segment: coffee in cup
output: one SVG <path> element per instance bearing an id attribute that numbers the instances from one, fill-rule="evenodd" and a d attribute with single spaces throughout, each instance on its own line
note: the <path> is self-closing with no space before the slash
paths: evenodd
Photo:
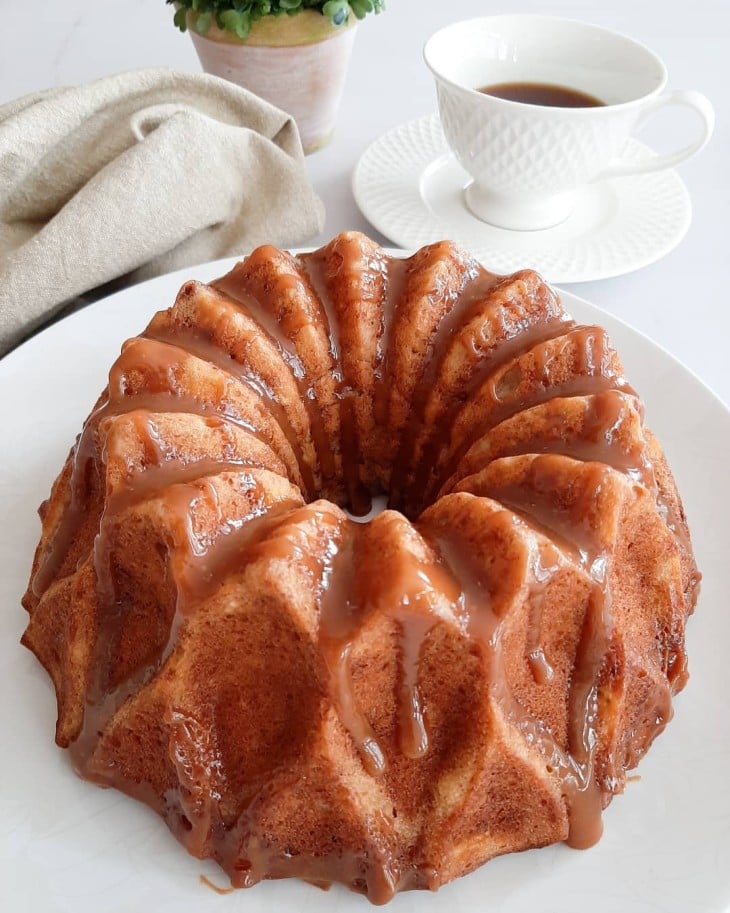
<path id="1" fill-rule="evenodd" d="M 424 57 L 435 78 L 442 129 L 456 158 L 473 179 L 465 191 L 467 205 L 479 219 L 510 229 L 541 229 L 560 223 L 571 213 L 577 188 L 596 180 L 664 169 L 675 165 L 699 151 L 708 142 L 714 127 L 714 110 L 706 97 L 695 91 L 665 91 L 668 73 L 662 61 L 644 45 L 616 32 L 575 21 L 539 15 L 504 15 L 461 21 L 436 32 L 425 45 Z M 622 158 L 629 138 L 650 114 L 666 106 L 686 106 L 700 115 L 700 129 L 695 139 L 675 152 L 638 161 Z M 599 103 L 572 106 L 545 102 L 546 94 L 577 93 Z M 536 87 L 541 87 L 543 100 L 535 97 Z"/>

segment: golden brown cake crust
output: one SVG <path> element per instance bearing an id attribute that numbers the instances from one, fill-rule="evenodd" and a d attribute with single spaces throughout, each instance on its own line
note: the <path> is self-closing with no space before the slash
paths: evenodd
<path id="1" fill-rule="evenodd" d="M 698 580 L 684 511 L 661 446 L 644 425 L 643 408 L 602 328 L 576 326 L 553 291 L 533 271 L 493 276 L 450 241 L 428 246 L 407 259 L 391 258 L 367 237 L 350 231 L 308 255 L 260 247 L 210 287 L 190 280 L 140 336 L 127 342 L 41 513 L 42 531 L 24 604 L 30 616 L 24 639 L 54 681 L 58 703 L 57 743 L 69 749 L 79 774 L 151 804 L 193 855 L 217 859 L 238 887 L 281 876 L 341 882 L 381 903 L 403 888 L 436 888 L 499 854 L 563 841 L 587 847 L 601 836 L 601 812 L 671 717 L 671 698 L 688 680 L 683 630 L 697 598 Z M 377 495 L 387 495 L 388 508 L 367 522 L 355 522 Z"/>

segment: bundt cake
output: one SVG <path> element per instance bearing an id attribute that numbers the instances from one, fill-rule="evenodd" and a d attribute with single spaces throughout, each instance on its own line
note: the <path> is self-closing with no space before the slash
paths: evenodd
<path id="1" fill-rule="evenodd" d="M 601 812 L 671 717 L 671 698 L 687 681 L 683 628 L 696 600 L 698 579 L 682 505 L 661 447 L 643 423 L 643 408 L 602 328 L 575 325 L 549 287 L 532 271 L 493 276 L 451 242 L 433 244 L 404 259 L 392 257 L 363 235 L 350 231 L 315 252 L 295 255 L 265 245 L 211 285 L 187 281 L 170 309 L 158 313 L 141 336 L 127 341 L 41 512 L 42 532 L 24 605 L 31 616 L 23 639 L 54 680 L 58 703 L 57 744 L 68 748 L 79 775 L 132 795 L 156 809 L 192 855 L 217 859 L 236 887 L 290 875 L 321 884 L 337 880 L 381 903 L 401 889 L 438 887 L 496 855 L 562 841 L 585 848 L 601 836 Z M 387 497 L 387 510 L 371 511 L 372 497 Z"/>

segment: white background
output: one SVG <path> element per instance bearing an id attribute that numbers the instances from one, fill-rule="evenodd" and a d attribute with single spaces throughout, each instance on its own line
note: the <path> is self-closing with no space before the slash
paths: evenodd
<path id="1" fill-rule="evenodd" d="M 670 88 L 696 88 L 706 93 L 716 105 L 718 119 L 715 138 L 702 154 L 679 168 L 693 198 L 694 222 L 681 246 L 660 262 L 624 277 L 571 286 L 572 290 L 633 324 L 679 357 L 726 401 L 730 403 L 730 324 L 727 278 L 730 260 L 730 0 L 530 0 L 499 4 L 476 0 L 390 0 L 386 14 L 368 18 L 359 29 L 336 135 L 331 145 L 306 160 L 313 183 L 327 206 L 327 220 L 321 241 L 346 228 L 362 229 L 384 242 L 360 215 L 350 193 L 350 174 L 359 155 L 376 136 L 403 121 L 433 111 L 436 106 L 432 80 L 420 57 L 424 40 L 439 27 L 457 19 L 502 12 L 539 12 L 574 17 L 623 31 L 651 46 L 664 60 L 670 72 Z M 0 0 L 0 102 L 45 87 L 76 83 L 129 68 L 160 65 L 198 71 L 199 65 L 190 40 L 172 27 L 172 9 L 161 0 Z M 640 136 L 659 149 L 676 148 L 693 123 L 692 115 L 673 110 L 659 116 Z"/>

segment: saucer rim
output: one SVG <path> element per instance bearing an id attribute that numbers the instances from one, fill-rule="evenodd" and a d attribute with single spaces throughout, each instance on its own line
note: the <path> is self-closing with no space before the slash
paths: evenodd
<path id="1" fill-rule="evenodd" d="M 435 222 L 430 207 L 422 195 L 422 174 L 436 161 L 445 158 L 458 164 L 443 135 L 438 112 L 434 112 L 402 122 L 380 134 L 365 147 L 352 170 L 350 184 L 355 203 L 366 220 L 395 246 L 413 249 L 442 239 L 442 234 L 434 233 L 427 237 L 428 227 Z M 663 237 L 660 243 L 653 243 L 643 256 L 637 256 L 627 265 L 614 259 L 598 268 L 535 265 L 550 283 L 580 283 L 624 276 L 657 262 L 675 250 L 685 237 L 693 221 L 692 201 L 687 187 L 676 169 L 668 168 L 654 173 L 631 175 L 630 179 L 639 182 L 664 179 L 672 182 L 676 200 L 681 212 L 670 236 Z M 379 153 L 381 146 L 385 144 L 404 146 L 411 160 L 407 188 L 415 193 L 420 203 L 420 224 L 408 233 L 401 233 L 401 226 L 393 224 L 393 219 L 370 195 L 376 184 L 363 178 L 364 169 L 372 155 Z M 421 154 L 409 142 L 409 133 L 415 129 L 437 130 L 442 149 Z M 506 232 L 514 236 L 516 249 L 519 254 L 520 240 L 533 235 L 534 231 L 505 229 L 483 222 L 485 232 Z M 612 185 L 619 197 L 627 198 L 620 188 L 625 178 L 609 178 L 594 183 L 598 186 Z M 523 268 L 535 251 L 525 251 L 519 265 L 497 272 L 508 272 Z M 484 250 L 472 252 L 489 269 L 489 241 Z M 629 141 L 633 148 L 655 152 L 650 146 L 633 137 Z M 450 230 L 443 238 L 459 234 L 459 225 L 446 218 Z M 566 221 L 540 231 L 547 235 L 564 225 Z M 480 221 L 463 205 L 464 216 Z M 494 249 L 495 257 L 504 256 L 504 251 Z M 591 237 L 588 230 L 579 237 Z M 467 242 L 462 245 L 469 248 L 476 246 Z"/>

